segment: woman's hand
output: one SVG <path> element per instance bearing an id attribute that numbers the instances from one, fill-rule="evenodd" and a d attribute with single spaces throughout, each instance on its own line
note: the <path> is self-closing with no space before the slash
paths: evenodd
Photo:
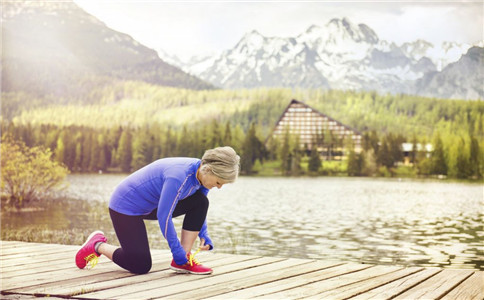
<path id="1" fill-rule="evenodd" d="M 205 245 L 205 240 L 204 238 L 200 238 L 200 244 L 199 246 L 200 250 L 205 251 L 211 250 L 210 249 L 210 245 L 206 244 Z"/>

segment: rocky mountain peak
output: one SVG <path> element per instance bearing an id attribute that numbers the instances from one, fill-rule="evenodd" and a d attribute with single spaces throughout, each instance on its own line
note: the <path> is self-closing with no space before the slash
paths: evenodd
<path id="1" fill-rule="evenodd" d="M 363 42 L 371 44 L 376 44 L 379 40 L 377 35 L 372 29 L 367 26 L 363 24 L 356 25 L 351 22 L 346 18 L 339 19 L 335 18 L 329 21 L 326 27 L 329 36 L 328 39 L 339 40 L 350 39 L 355 42 L 359 43 Z"/>
<path id="2" fill-rule="evenodd" d="M 366 90 L 395 93 L 417 93 L 424 90 L 424 85 L 431 80 L 424 80 L 419 85 L 419 89 L 415 89 L 415 81 L 430 73 L 438 72 L 450 64 L 458 61 L 470 46 L 453 43 L 448 43 L 437 46 L 423 40 L 410 41 L 400 46 L 394 43 L 379 39 L 376 33 L 366 24 L 354 24 L 347 18 L 334 18 L 323 26 L 313 25 L 295 37 L 266 37 L 254 30 L 244 35 L 234 48 L 226 50 L 221 54 L 185 67 L 188 72 L 199 76 L 215 85 L 227 88 L 281 87 L 324 88 Z M 473 95 L 481 95 L 481 92 L 461 93 L 452 94 L 453 99 L 460 96 L 467 99 Z M 477 50 L 471 50 L 467 60 L 463 60 L 460 64 L 468 61 Z"/>

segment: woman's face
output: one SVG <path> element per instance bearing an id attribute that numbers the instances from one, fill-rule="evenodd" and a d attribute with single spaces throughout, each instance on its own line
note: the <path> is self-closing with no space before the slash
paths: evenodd
<path id="1" fill-rule="evenodd" d="M 199 175 L 199 180 L 204 187 L 208 189 L 213 189 L 211 188 L 216 187 L 220 189 L 225 183 L 224 181 L 214 175 L 210 173 L 204 174 L 200 172 Z"/>

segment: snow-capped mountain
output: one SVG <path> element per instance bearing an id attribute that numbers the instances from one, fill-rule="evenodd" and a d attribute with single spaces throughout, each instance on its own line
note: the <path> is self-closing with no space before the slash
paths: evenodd
<path id="1" fill-rule="evenodd" d="M 319 60 L 316 52 L 303 43 L 299 43 L 293 38 L 266 38 L 256 31 L 252 31 L 244 36 L 233 49 L 226 50 L 210 64 L 210 60 L 205 60 L 189 67 L 189 72 L 199 74 L 212 82 L 217 82 L 219 86 L 234 88 L 246 87 L 251 88 L 261 86 L 302 86 L 317 87 L 321 86 L 328 87 L 327 79 L 317 70 L 315 63 Z M 207 66 L 206 69 L 200 66 Z"/>
<path id="2" fill-rule="evenodd" d="M 267 37 L 254 30 L 244 35 L 240 41 L 231 49 L 227 49 L 218 55 L 184 64 L 172 62 L 187 72 L 220 87 L 231 88 L 280 87 L 323 88 L 363 90 L 376 90 L 380 92 L 401 93 L 414 93 L 416 80 L 423 78 L 425 74 L 439 72 L 450 64 L 458 61 L 472 45 L 452 43 L 448 42 L 438 46 L 422 40 L 404 43 L 400 46 L 380 39 L 372 29 L 364 24 L 353 24 L 347 18 L 333 19 L 323 26 L 312 25 L 304 32 L 295 37 Z"/>
<path id="3" fill-rule="evenodd" d="M 400 47 L 404 53 L 406 55 L 415 59 L 419 59 L 423 57 L 426 57 L 432 60 L 432 61 L 436 66 L 438 71 L 440 71 L 448 65 L 459 60 L 463 54 L 465 54 L 472 45 L 468 44 L 460 44 L 453 42 L 444 42 L 438 47 L 434 47 L 434 45 L 428 42 L 421 40 L 417 40 L 417 41 L 405 43 Z"/>
<path id="4" fill-rule="evenodd" d="M 480 47 L 472 47 L 456 62 L 449 64 L 440 72 L 429 72 L 415 82 L 415 92 L 420 95 L 444 98 L 484 99 L 484 48 Z"/>

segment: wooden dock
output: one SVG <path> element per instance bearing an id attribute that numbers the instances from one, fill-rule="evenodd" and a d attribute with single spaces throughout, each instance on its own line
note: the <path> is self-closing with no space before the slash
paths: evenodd
<path id="1" fill-rule="evenodd" d="M 327 299 L 470 299 L 484 299 L 484 271 L 413 267 L 382 266 L 303 259 L 267 257 L 240 255 L 201 253 L 199 259 L 214 270 L 213 275 L 199 275 L 177 274 L 168 268 L 171 261 L 171 253 L 167 250 L 153 250 L 153 267 L 150 273 L 143 275 L 134 275 L 123 270 L 103 256 L 96 267 L 90 270 L 80 270 L 75 266 L 74 259 L 78 246 L 2 241 L 0 258 L 2 299 L 26 299 L 43 296 L 80 299 L 207 299 L 250 299 L 254 298 L 277 299 L 299 299 L 304 298 Z"/>

